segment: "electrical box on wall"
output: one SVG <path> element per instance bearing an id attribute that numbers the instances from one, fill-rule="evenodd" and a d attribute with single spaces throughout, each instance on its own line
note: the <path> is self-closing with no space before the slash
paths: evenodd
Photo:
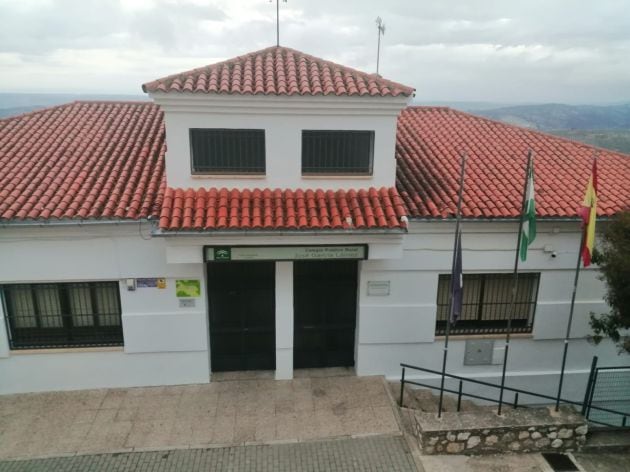
<path id="1" fill-rule="evenodd" d="M 464 365 L 490 365 L 492 364 L 494 349 L 494 340 L 467 340 L 465 346 Z"/>

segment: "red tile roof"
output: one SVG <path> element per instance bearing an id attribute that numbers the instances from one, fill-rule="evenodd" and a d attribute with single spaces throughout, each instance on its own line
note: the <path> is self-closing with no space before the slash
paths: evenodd
<path id="1" fill-rule="evenodd" d="M 150 103 L 76 102 L 11 118 L 0 120 L 0 220 L 20 219 L 87 219 L 92 218 L 115 219 L 137 219 L 156 214 L 161 202 L 161 187 L 164 176 L 164 155 L 165 149 L 163 116 L 158 107 Z"/>
<path id="2" fill-rule="evenodd" d="M 518 216 L 527 150 L 531 147 L 535 152 L 537 207 L 539 217 L 574 217 L 582 200 L 594 152 L 599 154 L 599 215 L 610 215 L 630 207 L 630 156 L 593 147 L 444 108 L 414 107 L 404 110 L 399 119 L 396 151 L 398 196 L 393 189 L 338 192 L 271 190 L 232 191 L 209 189 L 193 192 L 166 188 L 164 173 L 165 138 L 162 112 L 152 103 L 114 102 L 76 102 L 0 121 L 0 221 L 67 219 L 79 220 L 161 218 L 161 227 L 205 229 L 223 228 L 314 229 L 322 228 L 343 229 L 349 210 L 354 228 L 396 228 L 402 214 L 420 218 L 446 218 L 455 213 L 459 159 L 458 152 L 465 149 L 469 156 L 463 213 L 465 217 L 501 218 Z M 254 219 L 260 210 L 260 222 Z"/>
<path id="3" fill-rule="evenodd" d="M 164 230 L 265 230 L 314 230 L 385 229 L 404 228 L 406 224 L 400 219 L 407 214 L 395 188 L 344 191 L 259 189 L 249 190 L 208 189 L 189 190 L 166 188 L 160 219 L 160 228 Z"/>
<path id="4" fill-rule="evenodd" d="M 531 148 L 535 154 L 536 211 L 539 217 L 576 217 L 576 209 L 581 205 L 590 173 L 593 156 L 597 153 L 599 179 L 598 212 L 599 216 L 608 216 L 630 207 L 630 156 L 483 118 L 446 108 L 436 107 L 408 107 L 399 116 L 396 151 L 397 167 L 397 187 L 411 217 L 434 218 L 452 217 L 456 211 L 460 160 L 459 151 L 466 151 L 468 156 L 462 214 L 466 217 L 501 218 L 506 217 L 518 217 L 521 203 L 527 152 Z"/>
<path id="5" fill-rule="evenodd" d="M 320 95 L 381 96 L 409 96 L 414 92 L 413 88 L 390 81 L 374 74 L 370 74 L 337 64 L 285 47 L 271 47 L 225 61 L 162 78 L 142 85 L 144 92 L 180 92 L 259 95 Z"/>

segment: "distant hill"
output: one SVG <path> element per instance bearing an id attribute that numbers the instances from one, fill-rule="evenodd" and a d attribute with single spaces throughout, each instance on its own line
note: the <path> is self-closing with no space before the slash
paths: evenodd
<path id="1" fill-rule="evenodd" d="M 71 94 L 49 93 L 0 93 L 0 118 L 4 118 L 17 115 L 28 112 L 78 100 L 103 100 L 107 101 L 116 100 L 130 100 L 134 101 L 141 100 L 148 100 L 147 95 L 119 95 L 97 94 Z"/>
<path id="2" fill-rule="evenodd" d="M 630 129 L 630 103 L 626 104 L 604 106 L 586 105 L 569 105 L 557 104 L 525 105 L 485 109 L 480 108 L 472 111 L 477 114 L 501 121 L 540 130 L 583 130 Z"/>
<path id="3" fill-rule="evenodd" d="M 557 104 L 525 105 L 502 107 L 491 109 L 468 109 L 471 113 L 512 124 L 538 130 L 593 145 L 630 154 L 630 103 L 626 104 L 604 106 L 588 105 L 569 105 Z"/>
<path id="4" fill-rule="evenodd" d="M 493 102 L 475 101 L 461 101 L 439 100 L 424 99 L 418 97 L 414 97 L 410 105 L 415 106 L 437 106 L 448 107 L 466 112 L 471 111 L 490 110 L 508 107 L 520 106 L 524 104 L 520 103 Z"/>
<path id="5" fill-rule="evenodd" d="M 549 133 L 569 139 L 582 142 L 604 148 L 618 151 L 623 153 L 630 154 L 630 129 L 624 130 L 614 129 L 612 130 L 548 130 Z"/>
<path id="6" fill-rule="evenodd" d="M 44 108 L 43 106 L 34 105 L 32 106 L 24 106 L 5 108 L 0 108 L 0 118 L 11 117 L 9 116 L 14 116 L 32 111 L 39 109 Z"/>

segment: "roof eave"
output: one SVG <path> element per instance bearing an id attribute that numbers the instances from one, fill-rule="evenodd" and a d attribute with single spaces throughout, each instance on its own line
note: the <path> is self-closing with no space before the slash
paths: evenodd
<path id="1" fill-rule="evenodd" d="M 483 222 L 519 222 L 520 218 L 518 217 L 462 217 L 460 221 Z M 409 216 L 408 218 L 410 222 L 455 222 L 457 217 L 433 217 L 427 216 L 419 217 Z M 582 222 L 581 218 L 577 217 L 561 216 L 546 217 L 537 217 L 536 220 L 546 222 Z M 596 221 L 605 221 L 614 218 L 614 215 L 606 215 L 602 216 L 598 216 Z"/>
<path id="2" fill-rule="evenodd" d="M 0 227 L 4 228 L 29 227 L 70 227 L 106 225 L 114 226 L 123 225 L 129 225 L 145 223 L 153 223 L 156 218 L 148 218 L 128 219 L 130 218 L 104 219 L 87 218 L 83 219 L 0 219 Z"/>
<path id="3" fill-rule="evenodd" d="M 408 232 L 408 228 L 354 229 L 299 230 L 282 229 L 278 230 L 272 229 L 267 230 L 261 229 L 248 230 L 242 229 L 199 230 L 165 230 L 158 228 L 150 233 L 156 237 L 166 237 L 185 236 L 189 237 L 210 236 L 308 236 L 335 235 L 346 235 L 350 236 L 373 235 L 400 235 Z"/>

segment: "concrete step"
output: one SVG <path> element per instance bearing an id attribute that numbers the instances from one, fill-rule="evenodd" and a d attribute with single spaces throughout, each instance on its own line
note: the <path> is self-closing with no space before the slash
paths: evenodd
<path id="1" fill-rule="evenodd" d="M 618 429 L 598 429 L 589 431 L 587 437 L 587 441 L 583 448 L 583 452 L 630 452 L 630 429 L 626 429 L 622 430 Z"/>

